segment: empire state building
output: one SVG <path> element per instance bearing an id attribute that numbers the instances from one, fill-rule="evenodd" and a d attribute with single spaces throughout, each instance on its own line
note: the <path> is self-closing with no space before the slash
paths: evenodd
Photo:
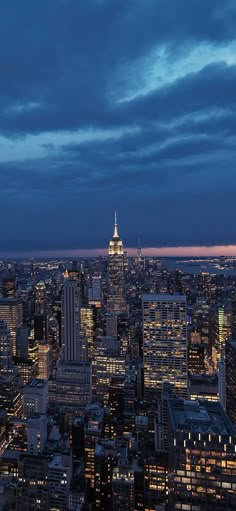
<path id="1" fill-rule="evenodd" d="M 117 217 L 115 211 L 115 217 L 114 232 L 113 236 L 110 241 L 109 245 L 108 256 L 108 298 L 107 307 L 108 311 L 117 313 L 126 311 L 126 306 L 124 298 L 124 258 L 123 243 L 118 233 Z"/>

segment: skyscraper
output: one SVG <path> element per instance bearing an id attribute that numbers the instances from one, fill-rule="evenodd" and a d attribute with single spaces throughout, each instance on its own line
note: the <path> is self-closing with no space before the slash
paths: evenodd
<path id="1" fill-rule="evenodd" d="M 226 409 L 227 413 L 236 427 L 236 340 L 229 339 L 226 343 L 226 372 L 225 370 L 226 376 Z"/>
<path id="2" fill-rule="evenodd" d="M 214 364 L 216 368 L 218 363 L 221 359 L 224 351 L 227 338 L 231 337 L 232 331 L 231 321 L 232 317 L 231 310 L 231 304 L 232 303 L 228 302 L 224 305 L 218 306 L 216 321 L 216 332 L 215 345 L 213 346 L 212 355 Z"/>
<path id="3" fill-rule="evenodd" d="M 80 302 L 79 289 L 77 281 L 69 278 L 65 279 L 62 294 L 62 337 L 63 353 L 63 357 L 65 361 L 80 361 L 82 358 L 81 354 L 82 347 L 80 337 Z"/>
<path id="4" fill-rule="evenodd" d="M 46 286 L 44 282 L 42 281 L 40 281 L 36 284 L 35 289 L 35 315 L 38 316 L 42 316 L 45 314 L 46 304 Z"/>
<path id="5" fill-rule="evenodd" d="M 7 326 L 6 322 L 2 320 L 0 320 L 0 375 L 7 375 L 10 369 L 11 370 L 12 368 L 12 338 L 8 329 Z"/>
<path id="6" fill-rule="evenodd" d="M 143 295 L 143 348 L 144 370 L 144 394 L 147 396 L 150 392 L 160 393 L 164 382 L 169 382 L 177 396 L 187 397 L 187 333 L 186 310 L 186 297 L 179 295 L 170 295 L 164 294 L 147 294 Z"/>
<path id="7" fill-rule="evenodd" d="M 115 217 L 114 232 L 113 236 L 110 241 L 109 245 L 108 256 L 108 299 L 107 308 L 109 312 L 113 311 L 118 313 L 126 310 L 126 306 L 124 298 L 124 256 L 123 243 L 118 233 L 117 217 L 115 211 Z"/>
<path id="8" fill-rule="evenodd" d="M 88 404 L 91 399 L 91 390 L 92 386 L 91 371 L 91 364 L 87 361 L 86 336 L 80 332 L 80 290 L 78 281 L 70 278 L 65 278 L 62 294 L 62 349 L 63 347 L 62 359 L 58 364 L 53 378 L 49 380 L 49 406 L 54 409 L 65 410 L 72 423 L 74 418 L 78 413 L 79 407 Z"/>
<path id="9" fill-rule="evenodd" d="M 16 287 L 16 278 L 15 274 L 11 273 L 8 273 L 3 277 L 2 282 L 2 294 L 4 298 L 6 298 L 15 297 Z"/>
<path id="10" fill-rule="evenodd" d="M 190 401 L 179 399 L 168 399 L 169 428 L 168 447 L 169 479 L 169 495 L 168 510 L 174 511 L 178 510 L 199 511 L 225 510 L 232 511 L 236 509 L 236 494 L 235 490 L 236 472 L 236 460 L 235 456 L 236 444 L 236 430 L 219 403 L 204 401 Z"/>
<path id="11" fill-rule="evenodd" d="M 48 379 L 50 375 L 50 348 L 47 342 L 40 342 L 38 345 L 38 377 L 41 379 Z"/>
<path id="12" fill-rule="evenodd" d="M 12 337 L 12 345 L 13 355 L 16 356 L 16 343 L 17 329 L 22 325 L 23 319 L 23 314 L 22 303 L 20 299 L 16 298 L 2 298 L 0 301 L 0 320 L 4 320 L 6 323 Z"/>
<path id="13" fill-rule="evenodd" d="M 92 293 L 91 300 L 94 301 L 101 301 L 101 276 L 93 276 L 92 279 L 92 290 L 91 288 Z"/>

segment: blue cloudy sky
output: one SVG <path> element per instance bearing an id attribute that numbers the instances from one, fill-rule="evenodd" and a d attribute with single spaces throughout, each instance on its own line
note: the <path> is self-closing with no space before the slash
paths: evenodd
<path id="1" fill-rule="evenodd" d="M 113 228 L 113 210 L 118 210 L 120 232 L 127 247 L 136 246 L 138 236 L 145 247 L 186 245 L 223 245 L 236 243 L 235 215 L 236 210 L 236 1 L 223 0 L 43 0 L 36 2 L 29 0 L 0 0 L 0 223 L 1 253 L 25 250 L 53 250 L 106 247 Z"/>

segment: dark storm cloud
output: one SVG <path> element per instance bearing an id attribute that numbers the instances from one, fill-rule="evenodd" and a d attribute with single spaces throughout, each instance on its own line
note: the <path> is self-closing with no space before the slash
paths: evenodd
<path id="1" fill-rule="evenodd" d="M 236 243 L 232 225 L 227 221 L 227 215 L 234 216 L 236 184 L 234 169 L 236 154 L 236 42 L 235 35 L 236 7 L 234 2 L 217 0 L 147 0 L 121 0 L 114 2 L 107 0 L 52 0 L 37 3 L 27 0 L 9 2 L 0 0 L 1 19 L 0 24 L 0 197 L 0 227 L 4 249 L 76 248 L 105 245 L 112 230 L 112 210 L 117 207 L 126 245 L 135 244 L 139 235 L 147 245 L 167 244 Z M 18 216 L 12 209 L 13 199 Z"/>

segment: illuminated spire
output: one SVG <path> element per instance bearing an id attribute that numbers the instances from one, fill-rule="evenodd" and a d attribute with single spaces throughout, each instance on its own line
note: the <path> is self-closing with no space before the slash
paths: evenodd
<path id="1" fill-rule="evenodd" d="M 115 209 L 115 216 L 114 231 L 113 238 L 119 238 L 118 232 L 117 219 L 117 214 Z"/>

